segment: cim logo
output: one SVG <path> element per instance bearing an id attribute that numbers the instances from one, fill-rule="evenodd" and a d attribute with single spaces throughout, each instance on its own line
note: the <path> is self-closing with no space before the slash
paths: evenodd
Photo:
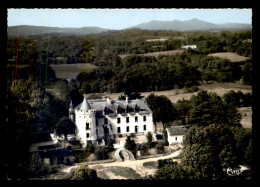
<path id="1" fill-rule="evenodd" d="M 233 169 L 229 167 L 228 169 L 227 167 L 227 174 L 231 176 L 236 176 L 241 174 L 244 170 L 248 170 L 249 169 L 245 167 L 240 165 L 240 168 L 238 169 Z"/>

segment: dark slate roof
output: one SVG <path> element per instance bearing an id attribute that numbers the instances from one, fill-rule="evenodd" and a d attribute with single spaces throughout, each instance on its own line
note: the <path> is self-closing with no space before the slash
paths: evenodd
<path id="1" fill-rule="evenodd" d="M 189 129 L 184 126 L 172 126 L 168 128 L 166 128 L 168 131 L 170 135 L 170 136 L 179 135 L 184 135 L 188 130 Z"/>
<path id="2" fill-rule="evenodd" d="M 129 113 L 132 114 L 132 115 L 136 113 L 143 114 L 148 114 L 152 113 L 151 109 L 144 103 L 144 101 L 137 99 L 133 100 L 129 100 L 127 104 L 125 100 L 111 100 L 111 104 L 108 104 L 107 100 L 102 99 L 94 100 L 87 100 L 84 98 L 83 102 L 74 108 L 74 110 L 77 109 L 81 110 L 84 109 L 84 110 L 88 108 L 91 109 L 95 109 L 96 111 L 96 117 L 101 118 L 99 117 L 104 117 L 103 111 L 105 111 L 105 115 L 107 115 L 113 117 L 117 116 L 116 111 L 116 110 L 120 109 L 125 110 L 129 109 L 133 110 Z M 120 114 L 124 115 L 123 113 Z M 135 112 L 133 111 L 136 110 Z"/>
<path id="3" fill-rule="evenodd" d="M 91 109 L 87 101 L 86 97 L 85 95 L 82 103 L 81 102 L 80 110 L 87 111 Z"/>

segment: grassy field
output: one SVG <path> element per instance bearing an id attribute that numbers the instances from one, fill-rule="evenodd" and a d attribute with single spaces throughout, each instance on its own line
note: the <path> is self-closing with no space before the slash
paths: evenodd
<path id="1" fill-rule="evenodd" d="M 222 52 L 220 53 L 214 53 L 207 55 L 209 56 L 218 57 L 226 59 L 228 59 L 232 62 L 240 62 L 245 61 L 250 58 L 248 57 L 241 56 L 235 53 L 229 52 Z"/>
<path id="2" fill-rule="evenodd" d="M 185 51 L 183 50 L 171 50 L 169 51 L 164 51 L 156 52 L 141 54 L 128 54 L 118 55 L 119 57 L 123 59 L 124 58 L 128 56 L 135 56 L 133 55 L 142 56 L 155 56 L 156 58 L 160 55 L 175 55 L 179 53 L 183 53 Z"/>
<path id="3" fill-rule="evenodd" d="M 77 75 L 82 72 L 87 72 L 92 71 L 97 67 L 93 65 L 88 63 L 81 63 L 79 64 L 70 64 L 50 65 L 50 66 L 55 72 L 57 78 L 64 79 L 76 79 Z"/>

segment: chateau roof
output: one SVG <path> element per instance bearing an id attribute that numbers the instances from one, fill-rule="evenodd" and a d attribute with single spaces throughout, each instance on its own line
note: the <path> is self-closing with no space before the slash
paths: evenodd
<path id="1" fill-rule="evenodd" d="M 115 117 L 119 111 L 120 108 L 122 112 L 121 113 L 123 116 L 123 113 L 127 113 L 127 111 L 128 110 L 132 110 L 128 112 L 128 113 L 133 114 L 133 113 L 146 114 L 152 113 L 151 109 L 141 100 L 137 99 L 131 100 L 128 101 L 128 103 L 124 100 L 111 100 L 111 104 L 107 102 L 108 101 L 103 99 L 93 100 L 86 100 L 85 96 L 83 102 L 74 108 L 75 109 L 83 110 L 85 111 L 89 109 L 95 109 L 96 111 L 96 115 L 98 118 L 103 117 L 104 117 L 104 114 L 113 117 Z"/>

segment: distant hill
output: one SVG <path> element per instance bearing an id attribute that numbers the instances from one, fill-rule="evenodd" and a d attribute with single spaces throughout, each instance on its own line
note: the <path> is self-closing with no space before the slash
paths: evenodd
<path id="1" fill-rule="evenodd" d="M 106 32 L 111 31 L 111 30 L 98 27 L 91 27 L 73 28 L 67 28 L 53 27 L 37 26 L 21 25 L 23 26 L 19 26 L 19 36 L 23 37 L 27 37 L 27 36 L 43 34 L 50 33 L 54 33 L 64 35 L 79 35 L 98 34 L 104 32 Z M 18 26 L 10 26 L 12 27 L 8 27 L 8 37 L 17 37 Z"/>
<path id="2" fill-rule="evenodd" d="M 235 29 L 244 30 L 249 30 L 253 27 L 249 24 L 230 23 L 220 24 L 216 24 L 204 21 L 197 19 L 190 19 L 192 20 L 182 21 L 178 20 L 168 21 L 155 21 L 155 20 L 137 25 L 129 28 L 130 29 L 135 28 L 151 30 L 165 30 L 184 31 L 198 31 L 217 30 L 231 30 Z"/>

